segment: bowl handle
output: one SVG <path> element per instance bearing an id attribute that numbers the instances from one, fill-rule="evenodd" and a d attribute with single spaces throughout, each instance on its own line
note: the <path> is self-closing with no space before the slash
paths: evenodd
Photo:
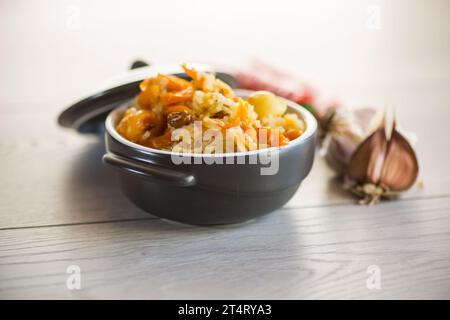
<path id="1" fill-rule="evenodd" d="M 191 186 L 195 184 L 195 178 L 192 174 L 176 171 L 160 166 L 141 163 L 137 161 L 115 155 L 111 153 L 106 153 L 102 158 L 104 163 L 111 165 L 116 168 L 141 176 L 148 178 L 156 182 L 160 182 L 165 184 L 182 187 Z"/>

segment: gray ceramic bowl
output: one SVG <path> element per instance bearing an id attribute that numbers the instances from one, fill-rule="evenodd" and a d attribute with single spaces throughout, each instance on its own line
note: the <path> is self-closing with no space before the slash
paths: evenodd
<path id="1" fill-rule="evenodd" d="M 135 205 L 152 214 L 163 218 L 179 222 L 198 225 L 227 224 L 243 222 L 271 212 L 283 206 L 295 193 L 303 180 L 310 171 L 314 158 L 317 123 L 313 116 L 305 109 L 291 101 L 287 101 L 291 112 L 295 112 L 306 121 L 307 129 L 303 135 L 272 154 L 272 162 L 264 165 L 261 160 L 254 164 L 249 163 L 251 158 L 265 156 L 270 152 L 266 149 L 248 152 L 211 155 L 192 154 L 188 156 L 192 163 L 176 165 L 172 160 L 172 152 L 153 149 L 133 143 L 125 139 L 116 131 L 115 126 L 127 105 L 114 109 L 106 119 L 106 153 L 103 158 L 104 162 L 118 169 L 121 185 L 124 193 Z M 278 155 L 278 171 L 272 175 L 261 175 L 261 168 L 276 168 L 274 155 Z M 252 92 L 236 89 L 237 94 L 245 98 Z M 234 161 L 234 164 L 208 164 L 220 157 L 223 163 Z M 195 165 L 195 161 L 203 163 Z"/>

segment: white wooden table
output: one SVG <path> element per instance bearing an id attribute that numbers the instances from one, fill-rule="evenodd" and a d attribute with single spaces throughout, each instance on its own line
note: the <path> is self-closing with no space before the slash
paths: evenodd
<path id="1" fill-rule="evenodd" d="M 200 0 L 191 5 L 181 1 L 159 3 L 61 1 L 3 1 L 0 5 L 0 163 L 0 298 L 74 298 L 338 298 L 388 299 L 395 298 L 450 298 L 450 124 L 450 4 L 447 0 L 425 1 L 317 1 L 313 3 L 277 2 L 278 6 L 263 2 L 239 4 L 239 12 L 234 5 L 211 8 Z M 400 125 L 419 136 L 418 150 L 424 187 L 415 189 L 397 201 L 387 202 L 368 208 L 355 205 L 355 199 L 341 189 L 321 157 L 317 157 L 312 171 L 292 200 L 284 208 L 251 223 L 225 227 L 194 227 L 167 223 L 136 208 L 126 200 L 119 189 L 114 172 L 100 163 L 104 148 L 101 137 L 79 135 L 56 127 L 56 116 L 67 104 L 92 90 L 107 79 L 123 71 L 134 58 L 143 57 L 156 62 L 193 61 L 240 66 L 253 55 L 299 75 L 351 106 L 368 105 L 396 107 Z M 66 268 L 76 264 L 81 270 L 81 290 L 68 290 Z M 371 289 L 367 284 L 369 266 L 379 268 L 381 289 Z"/>

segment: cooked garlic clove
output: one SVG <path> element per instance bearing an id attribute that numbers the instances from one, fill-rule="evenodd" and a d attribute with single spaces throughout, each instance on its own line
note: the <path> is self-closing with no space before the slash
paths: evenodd
<path id="1" fill-rule="evenodd" d="M 387 190 L 398 191 L 403 191 L 408 189 L 413 186 L 417 178 L 419 170 L 418 161 L 415 152 L 407 140 L 396 129 L 395 121 L 394 123 L 390 139 L 387 146 L 385 159 L 381 173 L 380 182 L 380 186 Z"/>

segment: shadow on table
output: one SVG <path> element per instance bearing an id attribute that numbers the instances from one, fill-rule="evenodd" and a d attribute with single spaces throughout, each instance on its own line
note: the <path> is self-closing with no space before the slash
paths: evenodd
<path id="1" fill-rule="evenodd" d="M 348 190 L 344 189 L 343 184 L 343 178 L 337 176 L 333 176 L 335 177 L 329 178 L 327 186 L 327 193 L 335 195 L 336 198 L 343 199 L 350 201 L 353 201 L 351 200 L 357 201 L 357 198 L 354 193 L 353 193 Z"/>
<path id="2" fill-rule="evenodd" d="M 142 218 L 149 218 L 154 217 L 139 209 L 129 202 L 121 192 L 116 172 L 102 163 L 102 157 L 105 152 L 104 140 L 99 137 L 98 141 L 94 141 L 86 144 L 77 157 L 72 162 L 68 173 L 66 187 L 63 194 L 64 198 L 64 202 L 67 206 L 68 212 L 72 215 L 77 215 L 77 220 L 84 222 L 115 220 Z"/>

